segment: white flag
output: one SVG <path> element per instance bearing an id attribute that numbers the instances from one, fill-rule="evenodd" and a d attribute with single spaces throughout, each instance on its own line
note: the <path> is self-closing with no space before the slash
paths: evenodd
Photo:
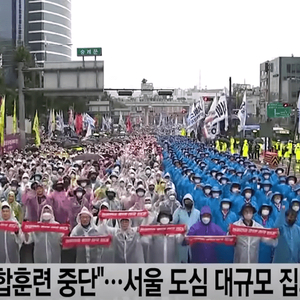
<path id="1" fill-rule="evenodd" d="M 215 117 L 213 121 L 212 120 L 212 125 L 221 121 L 225 120 L 225 131 L 229 130 L 228 129 L 228 114 L 227 103 L 227 99 L 225 95 L 221 96 L 215 109 Z"/>
<path id="2" fill-rule="evenodd" d="M 92 135 L 92 132 L 91 125 L 89 122 L 88 125 L 86 135 L 85 137 L 88 137 Z"/>
<path id="3" fill-rule="evenodd" d="M 246 90 L 243 97 L 243 100 L 237 115 L 240 121 L 240 128 L 239 132 L 240 131 L 245 127 L 247 115 L 246 106 Z M 299 102 L 298 100 L 298 104 L 299 106 Z"/>
<path id="4" fill-rule="evenodd" d="M 120 112 L 119 119 L 119 126 L 123 129 L 125 129 L 126 128 L 125 123 L 123 119 L 122 112 Z"/>

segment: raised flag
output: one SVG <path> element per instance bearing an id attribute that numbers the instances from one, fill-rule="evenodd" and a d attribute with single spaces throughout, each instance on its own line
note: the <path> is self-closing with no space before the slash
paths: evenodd
<path id="1" fill-rule="evenodd" d="M 246 90 L 244 93 L 243 100 L 241 104 L 240 108 L 237 115 L 240 121 L 240 127 L 239 131 L 243 130 L 244 126 L 245 127 L 247 115 L 246 106 Z M 299 101 L 298 99 L 298 103 L 299 105 Z"/>

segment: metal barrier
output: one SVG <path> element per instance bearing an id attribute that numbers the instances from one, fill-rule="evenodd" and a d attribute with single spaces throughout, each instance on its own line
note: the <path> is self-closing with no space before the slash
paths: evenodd
<path id="1" fill-rule="evenodd" d="M 270 166 L 277 167 L 279 163 L 279 158 L 277 153 L 275 152 L 270 152 L 266 151 L 268 152 L 264 152 L 265 163 L 266 161 Z"/>

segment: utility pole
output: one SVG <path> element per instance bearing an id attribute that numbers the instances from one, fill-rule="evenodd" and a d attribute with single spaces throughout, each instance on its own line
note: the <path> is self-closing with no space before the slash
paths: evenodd
<path id="1" fill-rule="evenodd" d="M 18 65 L 18 82 L 19 102 L 19 121 L 20 139 L 20 143 L 21 149 L 25 149 L 24 148 L 26 144 L 25 125 L 25 105 L 23 89 L 24 87 L 24 77 L 23 70 L 24 64 L 23 62 L 19 62 Z"/>

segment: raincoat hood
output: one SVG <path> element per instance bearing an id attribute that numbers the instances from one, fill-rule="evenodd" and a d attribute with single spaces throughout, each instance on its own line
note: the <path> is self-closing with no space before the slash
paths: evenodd
<path id="1" fill-rule="evenodd" d="M 3 201 L 1 204 L 0 215 L 0 220 L 3 220 L 2 215 L 2 208 L 5 206 L 9 208 L 10 212 L 10 215 L 11 213 L 9 220 L 7 221 L 13 221 L 17 222 L 17 220 L 14 216 L 13 210 L 12 209 L 7 201 Z"/>
<path id="2" fill-rule="evenodd" d="M 40 219 L 41 223 L 43 221 L 42 216 L 44 213 L 45 208 L 48 208 L 50 211 L 50 213 L 52 216 L 50 220 L 50 223 L 55 222 L 53 210 L 51 206 L 50 205 L 46 205 L 42 208 L 41 213 Z"/>
<path id="3" fill-rule="evenodd" d="M 200 215 L 201 216 L 205 214 L 209 214 L 212 215 L 211 210 L 209 206 L 203 206 L 201 210 Z"/>
<path id="4" fill-rule="evenodd" d="M 91 212 L 89 212 L 89 210 L 85 207 L 83 207 L 79 214 L 78 214 L 76 219 L 78 224 L 81 224 L 80 220 L 80 216 L 83 214 L 85 214 L 89 215 L 91 219 L 90 220 L 90 224 L 94 223 L 93 222 L 93 216 Z"/>

